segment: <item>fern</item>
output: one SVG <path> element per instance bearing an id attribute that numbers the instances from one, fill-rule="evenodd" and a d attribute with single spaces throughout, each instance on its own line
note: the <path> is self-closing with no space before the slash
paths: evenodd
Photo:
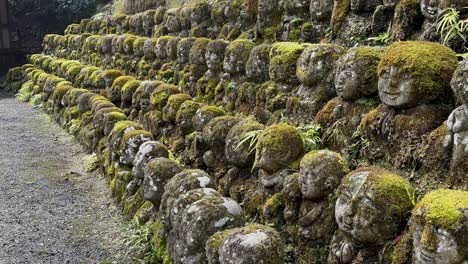
<path id="1" fill-rule="evenodd" d="M 391 31 L 392 25 L 390 24 L 386 32 L 379 35 L 375 37 L 368 38 L 367 40 L 370 41 L 374 42 L 376 44 L 387 44 L 390 42 L 391 38 Z"/>
<path id="2" fill-rule="evenodd" d="M 468 19 L 460 20 L 460 11 L 453 8 L 447 8 L 441 12 L 438 16 L 436 24 L 436 31 L 440 36 L 444 45 L 455 39 L 460 39 L 466 42 L 466 35 L 468 31 Z"/>
<path id="3" fill-rule="evenodd" d="M 316 123 L 312 123 L 310 124 L 298 127 L 298 129 L 300 133 L 304 143 L 304 147 L 307 152 L 320 149 L 322 145 L 321 132 L 321 126 Z"/>
<path id="4" fill-rule="evenodd" d="M 246 143 L 249 142 L 249 154 L 255 151 L 260 135 L 263 130 L 252 130 L 254 131 L 250 131 L 241 136 L 241 140 L 237 146 L 236 145 L 236 150 Z"/>

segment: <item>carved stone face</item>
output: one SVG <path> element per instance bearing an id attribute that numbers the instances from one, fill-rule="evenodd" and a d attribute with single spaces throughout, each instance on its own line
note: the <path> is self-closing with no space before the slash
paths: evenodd
<path id="1" fill-rule="evenodd" d="M 418 91 L 412 76 L 411 74 L 402 70 L 397 66 L 391 66 L 391 67 L 381 72 L 378 83 L 378 88 L 380 100 L 385 104 L 397 108 L 402 108 L 415 106 L 418 102 Z"/>
<path id="2" fill-rule="evenodd" d="M 231 43 L 227 48 L 225 53 L 223 67 L 225 72 L 233 74 L 240 74 L 245 72 L 245 65 L 249 57 L 249 54 L 254 44 L 243 40 L 239 40 L 241 41 L 236 41 Z"/>
<path id="3" fill-rule="evenodd" d="M 207 50 L 205 55 L 206 59 L 206 63 L 208 68 L 211 72 L 218 72 L 222 71 L 223 67 L 223 63 L 225 50 L 227 43 L 223 41 L 219 40 L 215 40 L 215 41 L 210 42 L 207 47 Z"/>
<path id="4" fill-rule="evenodd" d="M 348 174 L 339 189 L 339 194 L 335 208 L 335 218 L 340 230 L 349 236 L 354 241 L 367 244 L 383 244 L 387 239 L 391 239 L 399 232 L 398 228 L 404 220 L 404 216 L 411 210 L 412 206 L 409 196 L 404 194 L 407 190 L 411 193 L 414 191 L 404 179 L 385 170 L 374 167 L 363 168 Z M 389 186 L 388 182 L 393 182 Z"/>
<path id="5" fill-rule="evenodd" d="M 297 63 L 297 76 L 303 85 L 310 86 L 316 85 L 320 83 L 326 83 L 333 82 L 334 77 L 335 73 L 335 68 L 336 62 L 338 58 L 344 51 L 341 47 L 333 45 L 318 45 L 306 48 L 301 55 Z"/>
<path id="6" fill-rule="evenodd" d="M 144 56 L 146 59 L 150 59 L 150 60 L 155 58 L 154 46 L 155 44 L 155 39 L 152 39 L 150 38 L 146 40 L 143 46 Z"/>
<path id="7" fill-rule="evenodd" d="M 454 235 L 448 230 L 444 228 L 432 226 L 429 222 L 424 225 L 420 225 L 416 226 L 413 232 L 413 253 L 414 263 L 418 264 L 445 263 L 461 263 L 466 260 L 462 253 Z M 431 239 L 427 239 L 429 235 Z M 434 242 L 436 246 L 434 249 Z"/>
<path id="8" fill-rule="evenodd" d="M 455 263 L 460 264 L 468 262 L 468 240 L 465 238 L 468 231 L 468 192 L 445 189 L 438 189 L 427 194 L 420 200 L 412 214 L 410 222 L 410 231 L 412 231 L 413 249 L 413 263 L 420 264 L 442 264 Z"/>
<path id="9" fill-rule="evenodd" d="M 166 46 L 168 42 L 169 39 L 167 38 L 159 38 L 156 44 L 155 49 L 156 56 L 161 60 L 163 60 L 167 59 Z"/>
<path id="10" fill-rule="evenodd" d="M 259 83 L 266 81 L 268 79 L 270 58 L 269 57 L 271 46 L 266 44 L 262 44 L 264 45 L 259 45 L 253 48 L 251 52 L 248 60 L 246 64 L 246 72 L 247 76 L 256 82 Z"/>
<path id="11" fill-rule="evenodd" d="M 311 152 L 305 155 L 300 164 L 300 172 L 298 180 L 302 195 L 304 199 L 313 200 L 321 199 L 328 194 L 333 193 L 344 175 L 348 172 L 348 168 L 343 158 L 334 152 L 326 150 L 317 151 Z"/>
<path id="12" fill-rule="evenodd" d="M 422 0 L 421 3 L 421 11 L 424 17 L 430 21 L 435 21 L 438 15 L 441 11 L 443 9 L 441 0 Z"/>
<path id="13" fill-rule="evenodd" d="M 351 0 L 351 10 L 356 13 L 363 12 L 370 12 L 374 11 L 377 7 L 377 6 L 382 4 L 382 0 Z"/>
<path id="14" fill-rule="evenodd" d="M 206 3 L 201 3 L 196 5 L 193 9 L 191 14 L 191 18 L 192 28 L 202 23 L 211 19 L 211 14 L 210 5 Z"/>
<path id="15" fill-rule="evenodd" d="M 181 38 L 175 37 L 169 40 L 166 45 L 166 50 L 167 58 L 172 61 L 176 61 L 177 59 L 177 45 Z"/>
<path id="16" fill-rule="evenodd" d="M 281 11 L 282 11 L 278 4 L 279 1 L 269 0 L 258 0 L 258 14 L 257 19 L 258 29 L 263 32 L 263 30 L 269 27 L 274 26 L 275 22 L 279 21 L 275 21 L 276 17 L 280 17 L 281 15 Z"/>
<path id="17" fill-rule="evenodd" d="M 178 21 L 177 17 L 177 13 L 178 9 L 176 8 L 172 8 L 168 10 L 167 10 L 165 14 L 165 25 L 168 29 L 168 31 L 172 33 L 176 32 L 180 32 L 181 28 L 180 22 Z"/>
<path id="18" fill-rule="evenodd" d="M 378 55 L 374 58 L 358 57 L 358 48 L 349 50 L 347 55 L 340 59 L 335 78 L 335 86 L 337 95 L 345 100 L 353 100 L 370 95 L 376 92 L 378 83 L 377 74 L 377 66 L 379 58 Z M 365 49 L 371 49 L 370 47 Z"/>
<path id="19" fill-rule="evenodd" d="M 334 4 L 332 0 L 311 0 L 309 5 L 310 13 L 312 21 L 320 21 L 329 20 L 331 17 L 333 8 L 333 4 Z"/>
<path id="20" fill-rule="evenodd" d="M 177 14 L 177 18 L 181 27 L 181 30 L 185 30 L 190 29 L 191 25 L 191 20 L 190 22 L 192 12 L 192 8 L 191 7 L 185 6 L 186 7 L 182 7 Z"/>

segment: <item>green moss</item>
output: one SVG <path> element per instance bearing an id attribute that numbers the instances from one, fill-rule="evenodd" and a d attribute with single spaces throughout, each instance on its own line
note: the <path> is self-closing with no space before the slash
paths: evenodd
<path id="1" fill-rule="evenodd" d="M 257 150 L 258 150 L 264 147 L 269 149 L 273 151 L 279 151 L 293 143 L 298 143 L 296 142 L 291 142 L 291 140 L 284 140 L 287 139 L 299 139 L 301 143 L 302 141 L 299 131 L 296 128 L 285 123 L 281 124 L 273 125 L 265 129 L 258 141 Z"/>
<path id="2" fill-rule="evenodd" d="M 449 85 L 452 75 L 458 64 L 458 61 L 455 52 L 448 48 L 439 44 L 431 42 L 413 41 L 396 42 L 385 50 L 378 67 L 378 74 L 380 75 L 391 66 L 397 66 L 403 71 L 410 74 L 415 81 L 415 85 L 419 90 L 421 95 L 427 95 L 430 97 L 435 97 L 446 91 L 441 92 L 444 88 L 449 89 Z"/>
<path id="3" fill-rule="evenodd" d="M 340 30 L 341 26 L 341 25 L 345 20 L 350 10 L 351 4 L 351 0 L 337 0 L 334 5 L 334 11 L 331 20 L 332 32 L 334 35 Z"/>
<path id="4" fill-rule="evenodd" d="M 403 216 L 412 209 L 415 197 L 415 191 L 406 179 L 396 174 L 379 167 L 364 167 L 354 171 L 346 176 L 343 180 L 342 184 L 350 184 L 350 178 L 364 172 L 367 176 L 362 188 L 366 188 L 375 192 L 375 201 L 377 206 L 387 214 L 392 215 L 397 213 L 401 216 Z"/>
<path id="5" fill-rule="evenodd" d="M 131 80 L 127 82 L 126 82 L 124 86 L 122 88 L 122 93 L 132 94 L 140 85 L 142 81 L 138 80 Z"/>
<path id="6" fill-rule="evenodd" d="M 137 192 L 133 195 L 122 201 L 123 203 L 123 214 L 127 216 L 133 218 L 135 214 L 145 202 L 144 197 L 144 193 L 143 188 L 139 188 Z"/>
<path id="7" fill-rule="evenodd" d="M 133 43 L 133 49 L 136 50 L 142 50 L 143 47 L 145 42 L 148 38 L 146 37 L 137 37 Z"/>
<path id="8" fill-rule="evenodd" d="M 127 144 L 128 140 L 134 137 L 141 137 L 139 136 L 145 137 L 149 139 L 153 139 L 153 137 L 151 133 L 145 130 L 131 130 L 133 131 L 129 131 L 126 133 L 125 134 L 122 141 L 122 144 Z"/>
<path id="9" fill-rule="evenodd" d="M 173 262 L 169 254 L 167 247 L 167 243 L 166 238 L 163 234 L 163 224 L 159 221 L 154 222 L 156 223 L 151 224 L 150 228 L 151 232 L 151 252 L 155 252 L 155 257 L 158 262 L 158 263 L 167 264 L 172 264 Z"/>
<path id="10" fill-rule="evenodd" d="M 468 209 L 468 192 L 459 190 L 440 189 L 431 192 L 424 196 L 422 200 L 416 205 L 415 210 L 422 208 L 427 212 L 425 212 L 426 222 L 439 227 L 443 227 L 452 230 L 456 230 L 461 224 L 463 217 L 463 212 L 461 211 Z"/>
<path id="11" fill-rule="evenodd" d="M 263 213 L 264 221 L 269 225 L 273 225 L 277 227 L 281 227 L 285 222 L 284 218 L 283 213 L 285 206 L 285 201 L 283 196 L 281 192 L 279 192 L 267 199 L 263 207 Z"/>

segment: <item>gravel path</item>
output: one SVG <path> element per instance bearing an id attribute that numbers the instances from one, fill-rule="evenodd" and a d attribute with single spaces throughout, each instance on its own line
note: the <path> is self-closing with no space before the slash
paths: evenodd
<path id="1" fill-rule="evenodd" d="M 124 222 L 112 200 L 104 179 L 100 176 L 85 173 L 85 154 L 80 146 L 45 114 L 28 104 L 19 102 L 0 92 L 0 264 L 31 263 L 133 263 L 125 257 L 122 236 L 124 228 Z"/>

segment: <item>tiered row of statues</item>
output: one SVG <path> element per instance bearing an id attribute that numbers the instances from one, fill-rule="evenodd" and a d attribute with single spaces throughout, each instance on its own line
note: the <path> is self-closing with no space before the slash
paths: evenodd
<path id="1" fill-rule="evenodd" d="M 85 20 L 68 28 L 65 35 L 47 35 L 44 40 L 44 53 L 32 55 L 27 65 L 11 69 L 7 77 L 8 88 L 18 91 L 18 98 L 39 105 L 99 158 L 100 166 L 125 214 L 151 227 L 155 258 L 162 263 L 417 263 L 464 263 L 468 261 L 468 105 L 468 58 L 460 62 L 453 50 L 435 42 L 419 41 L 400 41 L 388 46 L 347 46 L 391 26 L 396 39 L 418 38 L 425 39 L 435 21 L 428 19 L 441 9 L 460 4 L 446 2 L 433 6 L 435 1 L 353 1 L 272 2 L 260 1 L 202 3 L 178 8 L 150 10 L 132 15 L 118 15 L 101 20 Z M 311 147 L 310 133 L 319 133 L 317 143 Z M 325 38 L 333 39 L 333 43 L 312 43 Z M 321 128 L 311 132 L 311 126 Z"/>

